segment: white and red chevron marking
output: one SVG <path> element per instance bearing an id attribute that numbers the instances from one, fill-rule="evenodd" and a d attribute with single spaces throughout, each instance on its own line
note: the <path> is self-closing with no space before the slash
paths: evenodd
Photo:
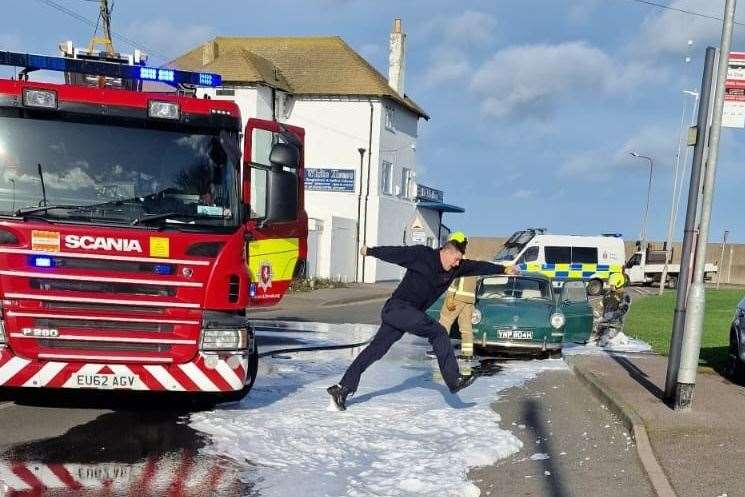
<path id="1" fill-rule="evenodd" d="M 204 355 L 199 354 L 194 361 L 183 364 L 136 364 L 51 361 L 30 360 L 16 356 L 6 347 L 0 347 L 0 386 L 35 388 L 66 388 L 75 389 L 86 388 L 77 385 L 77 375 L 112 374 L 122 377 L 134 377 L 135 380 L 130 389 L 136 390 L 202 392 L 227 392 L 241 389 L 245 383 L 248 366 L 247 356 L 242 356 L 238 365 L 233 370 L 226 360 L 218 358 L 216 364 L 208 366 Z"/>
<path id="2" fill-rule="evenodd" d="M 240 481 L 237 467 L 228 467 L 225 462 L 199 458 L 190 450 L 186 449 L 157 458 L 153 458 L 134 464 L 111 462 L 96 464 L 23 462 L 0 462 L 0 495 L 9 497 L 44 496 L 47 490 L 53 491 L 55 496 L 110 495 L 135 495 L 143 497 L 170 495 L 176 497 L 219 496 L 232 497 L 239 494 Z"/>

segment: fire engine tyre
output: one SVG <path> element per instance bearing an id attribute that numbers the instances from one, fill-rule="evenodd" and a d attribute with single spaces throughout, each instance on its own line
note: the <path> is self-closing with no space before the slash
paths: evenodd
<path id="1" fill-rule="evenodd" d="M 602 280 L 596 279 L 591 279 L 587 284 L 587 293 L 591 296 L 597 296 L 602 292 L 603 288 L 603 284 Z"/>
<path id="2" fill-rule="evenodd" d="M 249 362 L 247 374 L 247 380 L 245 385 L 241 390 L 220 394 L 218 402 L 238 402 L 244 398 L 250 391 L 256 379 L 258 370 L 258 352 L 256 348 L 249 358 Z"/>
<path id="3" fill-rule="evenodd" d="M 666 287 L 670 289 L 675 289 L 677 288 L 678 280 L 678 276 L 676 275 L 668 275 L 666 283 Z"/>

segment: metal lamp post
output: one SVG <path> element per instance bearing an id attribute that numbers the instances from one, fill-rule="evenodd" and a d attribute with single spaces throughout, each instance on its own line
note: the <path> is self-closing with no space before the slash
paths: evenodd
<path id="1" fill-rule="evenodd" d="M 357 218 L 357 225 L 355 259 L 356 262 L 355 267 L 355 281 L 359 282 L 359 274 L 360 256 L 359 251 L 361 247 L 360 244 L 360 228 L 361 212 L 362 190 L 362 184 L 363 162 L 366 149 L 362 147 L 357 149 L 360 156 L 359 183 Z"/>
<path id="2" fill-rule="evenodd" d="M 640 235 L 641 246 L 641 250 L 646 250 L 646 228 L 651 195 L 651 191 L 653 170 L 653 165 L 654 163 L 652 158 L 647 156 L 641 155 L 635 152 L 630 152 L 630 155 L 636 158 L 640 158 L 648 160 L 650 165 L 650 172 L 649 177 L 647 197 L 646 204 L 643 217 L 642 227 Z"/>

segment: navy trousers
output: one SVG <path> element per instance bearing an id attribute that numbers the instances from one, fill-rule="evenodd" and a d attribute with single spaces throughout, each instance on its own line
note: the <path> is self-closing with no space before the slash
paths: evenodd
<path id="1" fill-rule="evenodd" d="M 341 380 L 340 384 L 352 392 L 357 390 L 362 373 L 372 364 L 384 356 L 393 344 L 403 336 L 405 331 L 428 339 L 434 350 L 444 380 L 449 388 L 454 388 L 460 376 L 459 367 L 452 348 L 448 334 L 440 324 L 428 316 L 422 311 L 403 301 L 391 299 L 386 302 L 381 313 L 382 325 L 371 342 L 355 359 L 349 367 Z"/>

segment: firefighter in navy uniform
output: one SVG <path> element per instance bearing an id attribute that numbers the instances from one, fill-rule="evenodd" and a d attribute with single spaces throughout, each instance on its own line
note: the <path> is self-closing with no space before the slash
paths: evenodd
<path id="1" fill-rule="evenodd" d="M 466 247 L 458 241 L 449 241 L 439 250 L 420 245 L 412 246 L 387 246 L 371 248 L 363 247 L 360 252 L 364 256 L 371 256 L 406 268 L 406 273 L 390 299 L 385 302 L 381 315 L 382 324 L 371 342 L 354 360 L 339 383 L 326 389 L 338 409 L 345 410 L 346 397 L 356 391 L 362 374 L 370 365 L 384 356 L 392 345 L 407 332 L 427 338 L 435 351 L 442 376 L 450 391 L 454 393 L 472 384 L 478 375 L 461 375 L 448 335 L 440 324 L 424 313 L 456 279 L 462 276 L 469 276 L 510 273 L 518 271 L 513 267 L 508 269 L 504 266 L 487 262 L 462 259 Z"/>
<path id="2" fill-rule="evenodd" d="M 457 278 L 448 289 L 440 314 L 439 321 L 448 334 L 453 324 L 457 320 L 461 338 L 460 352 L 459 359 L 469 360 L 473 358 L 473 329 L 472 320 L 475 302 L 475 291 L 477 283 L 475 276 Z M 448 240 L 462 243 L 468 255 L 467 247 L 468 241 L 464 233 L 458 231 L 452 233 Z"/>

